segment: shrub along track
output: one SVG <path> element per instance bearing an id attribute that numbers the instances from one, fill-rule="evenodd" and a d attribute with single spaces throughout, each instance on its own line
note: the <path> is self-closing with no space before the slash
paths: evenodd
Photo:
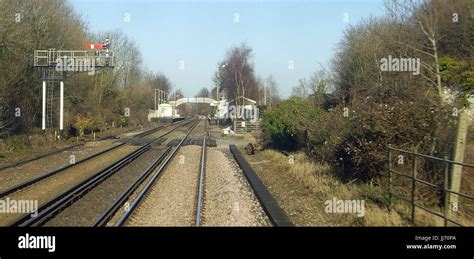
<path id="1" fill-rule="evenodd" d="M 7 192 L 4 196 L 8 195 L 9 200 L 37 200 L 40 206 L 40 211 L 46 211 L 44 215 L 48 218 L 52 216 L 46 209 L 57 202 L 68 197 L 67 195 L 73 193 L 72 190 L 77 190 L 84 184 L 95 177 L 108 170 L 113 173 L 135 159 L 151 147 L 151 142 L 149 141 L 140 148 L 123 143 L 113 147 L 113 152 L 109 151 L 97 156 L 88 159 L 84 162 L 80 162 L 58 171 L 54 171 L 44 176 L 41 176 L 19 185 Z M 33 221 L 30 214 L 4 213 L 0 218 L 0 225 L 30 225 L 42 218 L 43 213 Z M 141 133 L 138 137 L 152 136 L 157 134 L 156 132 L 163 129 L 171 127 L 175 128 L 177 127 L 171 126 L 156 128 L 146 132 Z"/>

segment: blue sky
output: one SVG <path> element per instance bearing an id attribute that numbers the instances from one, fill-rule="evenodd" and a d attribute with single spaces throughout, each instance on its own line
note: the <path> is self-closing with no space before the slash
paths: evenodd
<path id="1" fill-rule="evenodd" d="M 210 1 L 173 1 L 151 0 L 128 1 L 96 0 L 72 0 L 73 8 L 83 16 L 92 32 L 120 29 L 137 42 L 143 56 L 144 63 L 150 70 L 163 73 L 170 78 L 176 88 L 182 89 L 186 96 L 194 96 L 201 87 L 211 88 L 213 75 L 217 62 L 223 60 L 228 49 L 245 41 L 253 50 L 253 60 L 257 74 L 265 77 L 272 74 L 278 84 L 280 94 L 284 97 L 291 95 L 291 88 L 297 84 L 300 78 L 308 77 L 322 66 L 327 67 L 334 53 L 346 27 L 372 15 L 379 16 L 384 13 L 383 0 L 307 1 Z M 345 12 L 349 17 L 349 23 L 343 20 Z M 289 69 L 290 60 L 294 65 L 294 69 Z M 180 69 L 180 62 L 184 63 L 184 69 Z M 238 22 L 233 21 L 238 17 Z"/>

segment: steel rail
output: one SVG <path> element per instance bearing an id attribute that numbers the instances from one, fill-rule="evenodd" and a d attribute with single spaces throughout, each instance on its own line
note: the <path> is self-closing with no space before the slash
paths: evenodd
<path id="1" fill-rule="evenodd" d="M 203 204 L 204 186 L 204 182 L 206 163 L 206 136 L 204 136 L 203 139 L 202 149 L 201 153 L 200 170 L 198 184 L 197 206 L 196 211 L 196 220 L 195 225 L 197 226 L 201 226 L 201 220 Z"/>
<path id="2" fill-rule="evenodd" d="M 162 173 L 169 163 L 174 157 L 181 146 L 190 134 L 195 127 L 199 124 L 198 120 L 188 131 L 184 137 L 171 152 L 171 153 L 166 159 L 160 166 L 153 176 L 147 183 L 146 185 L 134 200 L 127 211 L 123 214 L 121 216 L 114 226 L 123 226 L 128 219 L 132 214 L 139 204 L 143 199 L 146 194 L 153 185 L 157 179 Z"/>
<path id="3" fill-rule="evenodd" d="M 41 155 L 28 159 L 17 162 L 0 167 L 0 171 L 6 170 L 6 169 L 20 166 L 37 160 L 56 154 L 61 152 L 66 151 L 73 148 L 84 145 L 84 143 L 79 143 L 81 144 L 76 144 L 65 147 L 45 154 Z"/>
<path id="4" fill-rule="evenodd" d="M 154 142 L 178 128 L 179 126 L 174 128 L 154 139 L 148 142 L 138 149 L 118 160 L 118 161 L 90 177 L 49 201 L 42 205 L 38 210 L 36 216 L 29 214 L 27 214 L 13 222 L 10 226 L 24 226 L 41 225 L 45 223 L 48 219 L 52 217 L 62 209 L 81 197 L 90 190 L 105 180 L 119 170 L 138 157 L 149 149 Z M 189 122 L 183 124 L 187 125 Z"/>
<path id="5" fill-rule="evenodd" d="M 154 170 L 165 157 L 171 151 L 171 147 L 168 147 L 163 154 L 160 155 L 141 175 L 134 183 L 132 183 L 126 191 L 102 214 L 93 222 L 91 226 L 95 227 L 100 226 L 105 226 L 107 223 L 119 209 L 126 201 L 136 190 L 143 182 Z"/>
<path id="6" fill-rule="evenodd" d="M 41 155 L 28 159 L 20 161 L 0 167 L 0 171 L 2 171 L 11 168 L 16 167 L 47 157 L 61 152 L 69 150 L 76 147 L 85 145 L 85 143 L 80 143 L 78 144 L 74 144 L 45 154 Z M 132 137 L 136 137 L 141 134 L 145 134 L 142 136 L 145 136 L 152 133 L 156 131 L 160 127 L 156 127 L 154 128 L 149 130 L 138 134 Z M 101 137 L 98 137 L 98 141 L 101 141 L 115 137 L 117 134 L 113 134 L 105 136 Z M 127 133 L 138 129 L 134 128 L 118 134 L 120 134 Z M 164 126 L 159 126 L 162 127 Z"/>
<path id="7" fill-rule="evenodd" d="M 22 183 L 16 185 L 5 190 L 0 192 L 0 198 L 15 192 L 21 189 L 23 189 L 33 184 L 50 177 L 66 170 L 72 167 L 76 166 L 93 158 L 97 157 L 101 155 L 117 148 L 121 146 L 125 145 L 125 143 L 120 143 L 122 144 L 119 144 L 102 151 L 87 157 L 72 164 L 67 165 L 58 169 L 54 170 L 53 171 L 32 179 L 26 181 Z"/>
<path id="8" fill-rule="evenodd" d="M 39 208 L 36 216 L 29 214 L 27 214 L 20 218 L 9 226 L 31 226 L 35 224 L 42 225 L 57 212 L 76 199 L 83 195 L 87 191 L 91 189 L 99 183 L 104 180 L 113 173 L 117 171 L 146 151 L 150 146 L 142 146 L 142 147 L 127 155 L 98 173 L 88 178 L 72 188 L 44 204 Z"/>
<path id="9" fill-rule="evenodd" d="M 72 164 L 67 165 L 35 178 L 26 181 L 22 183 L 18 184 L 0 192 L 0 198 L 4 197 L 21 189 L 23 189 L 33 184 L 62 172 L 72 167 L 76 166 L 93 158 L 97 157 L 122 146 L 127 143 L 124 142 L 97 153 L 87 157 Z M 179 122 L 168 125 L 158 127 L 139 134 L 143 134 L 139 136 L 137 134 L 131 138 L 140 138 L 151 134 L 159 130 L 178 124 L 178 126 L 181 122 L 185 125 L 191 121 L 184 123 L 184 121 Z"/>

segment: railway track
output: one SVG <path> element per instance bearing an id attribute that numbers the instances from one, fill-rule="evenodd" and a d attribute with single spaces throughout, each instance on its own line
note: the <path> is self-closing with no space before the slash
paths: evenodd
<path id="1" fill-rule="evenodd" d="M 194 129 L 201 124 L 199 120 L 190 120 L 179 123 L 158 137 L 149 139 L 138 148 L 122 157 L 110 165 L 51 199 L 41 204 L 36 215 L 26 214 L 14 220 L 9 226 L 70 226 L 85 225 L 89 226 L 168 225 L 202 226 L 216 224 L 216 216 L 224 221 L 219 221 L 227 225 L 227 213 L 235 213 L 229 211 L 229 203 L 223 202 L 218 202 L 220 209 L 216 210 L 216 198 L 223 194 L 216 182 L 217 177 L 223 178 L 218 171 L 210 169 L 213 187 L 209 187 L 212 194 L 209 202 L 213 202 L 212 212 L 206 213 L 206 181 L 207 154 L 208 142 L 212 143 L 206 121 L 204 121 L 204 131 Z M 282 217 L 274 213 L 276 205 L 264 197 L 269 194 L 262 195 L 262 188 L 244 172 L 250 186 L 254 190 L 260 204 L 270 220 L 272 225 L 292 225 L 282 221 Z M 175 136 L 186 134 L 178 140 L 171 139 L 167 147 L 163 147 L 163 143 L 154 144 L 157 140 L 172 132 Z M 154 212 L 150 214 L 150 204 L 160 204 L 161 214 L 157 220 L 153 220 Z M 178 153 L 180 158 L 186 155 L 189 159 L 185 167 L 176 167 Z M 162 127 L 139 134 L 139 137 L 144 137 L 167 127 Z M 235 211 L 235 201 L 239 201 L 244 196 L 232 196 L 233 207 Z M 184 185 L 175 190 L 172 182 L 180 179 L 178 185 Z M 203 138 L 199 157 L 195 145 L 201 145 L 199 138 Z M 211 159 L 215 159 L 217 150 L 212 149 L 210 155 Z M 185 129 L 175 130 L 183 126 L 187 126 L 185 133 L 180 133 Z M 235 188 L 223 190 L 228 195 L 229 190 L 235 193 Z M 132 164 L 142 164 L 138 171 Z M 163 174 L 167 179 L 166 183 L 161 183 Z M 214 169 L 216 164 L 214 160 L 209 160 Z M 233 180 L 231 186 L 241 185 Z M 183 145 L 192 145 L 187 147 L 180 151 Z M 127 177 L 131 171 L 135 176 Z M 172 208 L 167 208 L 168 204 L 174 204 Z M 235 154 L 235 146 L 230 149 Z M 123 182 L 118 188 L 115 184 Z M 241 161 L 237 161 L 242 168 Z M 177 209 L 174 213 L 167 214 Z"/>
<path id="2" fill-rule="evenodd" d="M 20 161 L 10 164 L 0 167 L 0 171 L 11 168 L 20 166 L 37 160 L 51 156 L 59 153 L 65 151 L 70 150 L 77 147 L 82 146 L 85 144 L 83 143 L 79 143 L 81 144 L 76 144 L 65 147 L 48 153 L 41 155 L 28 159 Z"/>
<path id="3" fill-rule="evenodd" d="M 204 203 L 205 178 L 206 160 L 206 153 L 207 148 L 206 143 L 206 136 L 203 137 L 203 142 L 201 152 L 200 168 L 198 182 L 198 191 L 196 205 L 196 217 L 195 226 L 201 226 L 202 224 L 202 218 Z"/>
<path id="4" fill-rule="evenodd" d="M 169 152 L 171 148 L 163 148 L 166 142 L 161 141 L 152 146 L 139 157 L 122 168 L 117 170 L 112 174 L 94 187 L 91 191 L 81 195 L 80 199 L 72 203 L 49 220 L 44 226 L 94 226 L 99 219 L 105 216 L 104 213 L 114 211 L 110 208 L 111 204 L 118 209 L 123 202 L 123 194 L 133 190 L 130 185 L 139 187 L 141 182 L 146 179 L 148 176 L 165 157 Z M 189 127 L 188 124 L 194 124 L 191 120 L 189 123 L 181 125 L 181 127 L 161 135 L 160 138 L 172 138 L 180 134 L 184 130 Z M 106 217 L 106 222 L 110 220 Z M 83 208 L 87 208 L 86 212 Z"/>
<path id="5" fill-rule="evenodd" d="M 60 211 L 69 205 L 119 170 L 148 150 L 154 142 L 181 126 L 186 125 L 193 121 L 184 121 L 165 126 L 160 127 L 149 130 L 135 136 L 134 138 L 141 138 L 152 134 L 162 129 L 172 127 L 171 129 L 158 137 L 146 142 L 141 147 L 130 153 L 124 156 L 114 163 L 71 188 L 66 191 L 42 204 L 38 210 L 38 215 L 35 217 L 29 214 L 24 215 L 9 225 L 12 226 L 21 226 L 42 225 Z M 34 184 L 46 179 L 63 171 L 70 167 L 62 168 L 62 170 L 56 170 L 43 176 L 30 180 L 3 192 L 4 196 L 21 190 L 25 188 L 29 188 L 34 187 Z M 127 144 L 124 142 L 101 153 L 102 154 Z M 100 155 L 99 153 L 80 162 L 84 162 Z"/>
<path id="6" fill-rule="evenodd" d="M 139 178 L 128 187 L 125 192 L 124 192 L 113 202 L 111 206 L 110 206 L 90 225 L 96 227 L 101 226 L 105 226 L 113 216 L 125 203 L 130 197 L 139 187 L 153 172 L 160 163 L 164 160 L 166 156 L 170 153 L 171 149 L 169 146 L 145 171 L 141 174 Z"/>
<path id="7" fill-rule="evenodd" d="M 38 182 L 46 179 L 73 167 L 77 166 L 94 158 L 98 157 L 104 154 L 117 149 L 123 146 L 127 143 L 123 142 L 94 154 L 89 156 L 85 158 L 57 169 L 45 174 L 28 180 L 19 184 L 10 187 L 4 190 L 0 191 L 0 199 L 10 194 L 18 191 L 25 188 Z M 142 138 L 158 131 L 167 127 L 169 127 L 176 124 L 171 124 L 173 125 L 162 126 L 154 128 L 144 132 L 138 134 L 128 139 L 133 139 Z"/>
<path id="8" fill-rule="evenodd" d="M 166 168 L 170 162 L 174 158 L 178 151 L 191 133 L 198 124 L 199 120 L 191 127 L 183 138 L 177 143 L 176 147 L 169 151 L 169 154 L 163 160 L 159 167 L 150 178 L 146 184 L 143 188 L 138 194 L 128 208 L 118 219 L 114 224 L 114 226 L 123 226 L 132 215 L 146 196 L 157 180 L 164 172 Z M 121 207 L 117 204 L 113 204 L 108 211 L 95 222 L 94 226 L 101 226 L 105 225 L 108 218 Z M 133 184 L 130 188 L 119 200 L 124 201 L 134 192 L 131 190 L 132 186 L 137 186 L 141 184 L 137 182 Z"/>
<path id="9" fill-rule="evenodd" d="M 84 143 L 78 143 L 80 144 L 75 144 L 71 145 L 40 155 L 27 159 L 9 164 L 0 167 L 0 171 L 24 165 L 38 160 L 41 159 L 49 157 L 59 153 L 73 149 L 77 147 L 83 146 L 86 144 Z M 128 133 L 139 129 L 137 128 L 134 128 L 127 130 L 118 134 L 112 134 L 100 137 L 98 137 L 97 141 L 101 141 L 116 137 L 121 134 Z M 134 137 L 146 136 L 148 134 L 155 132 L 157 127 L 154 128 L 146 131 L 133 136 Z"/>
<path id="10" fill-rule="evenodd" d="M 206 210 L 206 181 L 207 155 L 209 132 L 207 128 L 205 134 L 194 134 L 193 141 L 187 141 L 194 127 L 179 142 L 166 158 L 157 159 L 163 161 L 150 179 L 120 216 L 111 225 L 109 220 L 123 205 L 133 191 L 131 187 L 120 199 L 120 202 L 115 203 L 93 226 L 193 226 L 198 227 L 208 225 Z M 200 149 L 200 157 L 196 159 L 194 148 L 189 150 L 194 158 L 188 156 L 186 166 L 178 166 L 177 154 L 187 154 L 179 151 L 181 147 L 188 143 L 195 146 L 197 135 L 202 138 L 202 145 Z M 232 221 L 234 207 L 228 207 L 229 203 L 223 202 L 219 210 L 220 218 L 227 218 L 227 222 Z M 238 182 L 230 181 L 234 184 L 231 188 L 227 185 L 223 190 L 214 189 L 220 187 L 216 185 L 215 178 L 218 172 L 214 171 L 213 194 L 216 199 L 215 193 L 228 193 L 230 189 L 235 192 L 235 186 L 240 186 Z M 248 203 L 242 202 L 247 214 L 252 213 Z M 246 197 L 242 196 L 234 196 L 230 199 L 235 206 L 235 201 Z M 268 221 L 263 220 L 262 224 L 268 225 Z M 214 203 L 213 211 L 214 217 L 216 212 Z M 136 183 L 132 185 L 137 187 L 141 183 Z M 265 216 L 263 210 L 260 215 Z M 199 165 L 195 169 L 194 165 Z"/>

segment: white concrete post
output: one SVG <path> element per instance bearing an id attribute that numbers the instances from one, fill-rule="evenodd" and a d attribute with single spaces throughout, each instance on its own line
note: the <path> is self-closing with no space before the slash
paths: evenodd
<path id="1" fill-rule="evenodd" d="M 47 82 L 43 81 L 42 86 L 42 130 L 45 130 L 46 128 L 46 83 Z"/>
<path id="2" fill-rule="evenodd" d="M 60 132 L 61 134 L 64 128 L 64 119 L 63 121 L 64 113 L 64 83 L 62 80 L 60 83 Z"/>

